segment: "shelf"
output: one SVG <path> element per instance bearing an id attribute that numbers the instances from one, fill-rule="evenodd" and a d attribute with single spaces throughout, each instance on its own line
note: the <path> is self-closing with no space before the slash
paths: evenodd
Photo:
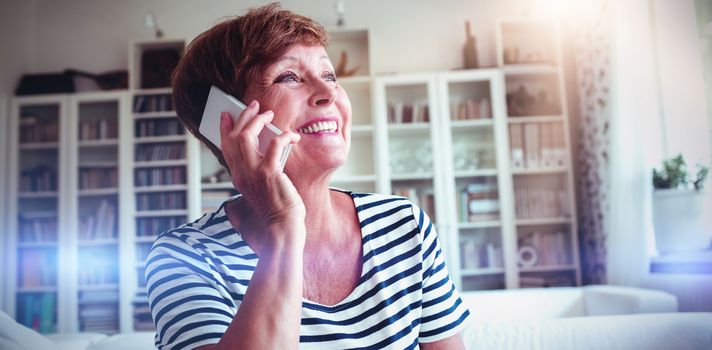
<path id="1" fill-rule="evenodd" d="M 572 222 L 570 218 L 525 218 L 521 219 L 516 219 L 516 225 L 520 226 L 541 225 L 569 224 Z"/>
<path id="2" fill-rule="evenodd" d="M 114 283 L 110 284 L 97 284 L 93 285 L 91 284 L 79 285 L 78 288 L 79 291 L 98 291 L 115 290 L 119 289 L 119 284 L 115 284 Z M 107 301 L 97 301 L 97 303 L 107 303 Z M 90 302 L 84 301 L 84 303 L 88 303 Z M 118 300 L 114 301 L 118 303 Z"/>
<path id="3" fill-rule="evenodd" d="M 98 140 L 79 140 L 78 146 L 81 147 L 97 147 L 118 146 L 119 144 L 119 140 L 117 139 L 100 139 Z"/>
<path id="4" fill-rule="evenodd" d="M 19 287 L 17 288 L 17 292 L 18 294 L 29 293 L 56 293 L 58 289 L 56 286 L 44 286 L 42 287 Z"/>
<path id="5" fill-rule="evenodd" d="M 116 161 L 87 161 L 83 162 L 80 162 L 78 167 L 81 168 L 109 168 L 118 167 L 119 163 Z"/>
<path id="6" fill-rule="evenodd" d="M 478 170 L 464 170 L 466 171 L 459 170 L 455 170 L 454 175 L 457 178 L 480 177 L 497 176 L 498 174 L 497 170 L 495 169 L 482 169 Z"/>
<path id="7" fill-rule="evenodd" d="M 496 275 L 505 273 L 505 269 L 501 267 L 494 268 L 483 268 L 469 269 L 465 269 L 461 270 L 462 277 L 469 277 L 489 275 Z"/>
<path id="8" fill-rule="evenodd" d="M 391 181 L 399 181 L 420 180 L 433 180 L 433 173 L 423 173 L 419 174 L 393 174 L 391 177 Z"/>
<path id="9" fill-rule="evenodd" d="M 568 172 L 568 168 L 564 167 L 552 167 L 550 168 L 526 169 L 518 169 L 512 170 L 512 175 L 530 175 L 551 174 L 560 174 Z"/>
<path id="10" fill-rule="evenodd" d="M 58 246 L 58 242 L 54 241 L 39 241 L 37 242 L 18 242 L 18 248 L 57 248 Z"/>
<path id="11" fill-rule="evenodd" d="M 138 144 L 151 143 L 162 143 L 173 142 L 186 141 L 186 134 L 182 134 L 178 135 L 156 136 L 150 136 L 138 137 L 134 138 L 134 143 Z"/>
<path id="12" fill-rule="evenodd" d="M 59 148 L 60 147 L 58 142 L 37 142 L 35 143 L 22 143 L 19 145 L 19 149 L 22 150 L 54 150 Z"/>
<path id="13" fill-rule="evenodd" d="M 22 192 L 18 193 L 18 197 L 21 198 L 49 198 L 58 197 L 58 192 L 56 191 L 40 191 L 38 192 Z"/>
<path id="14" fill-rule="evenodd" d="M 540 116 L 511 116 L 507 118 L 508 123 L 512 124 L 527 123 L 543 123 L 562 122 L 564 121 L 564 117 L 560 115 L 542 115 Z"/>
<path id="15" fill-rule="evenodd" d="M 553 63 L 520 63 L 518 64 L 505 64 L 503 68 L 504 74 L 509 75 L 517 75 L 540 74 L 558 74 L 560 70 L 558 66 Z"/>
<path id="16" fill-rule="evenodd" d="M 86 239 L 81 239 L 81 237 L 78 241 L 78 245 L 81 247 L 90 247 L 108 245 L 118 245 L 120 241 L 116 238 L 106 238 L 90 239 L 92 240 Z"/>
<path id="17" fill-rule="evenodd" d="M 169 94 L 173 93 L 170 87 L 161 87 L 161 88 L 139 89 L 135 89 L 133 90 L 133 94 L 134 96 L 141 95 L 152 95 L 165 94 Z"/>
<path id="18" fill-rule="evenodd" d="M 118 188 L 104 188 L 100 189 L 81 189 L 78 191 L 78 195 L 81 196 L 89 196 L 110 195 L 118 195 L 119 191 Z"/>
<path id="19" fill-rule="evenodd" d="M 414 134 L 427 133 L 431 131 L 432 125 L 429 123 L 388 123 L 388 129 L 389 133 L 396 134 Z"/>
<path id="20" fill-rule="evenodd" d="M 156 112 L 135 112 L 133 113 L 134 117 L 134 119 L 160 119 L 164 118 L 166 119 L 173 118 L 177 118 L 177 116 L 176 111 L 160 111 Z"/>
<path id="21" fill-rule="evenodd" d="M 180 166 L 187 166 L 188 164 L 187 159 L 179 159 L 175 160 L 166 160 L 144 161 L 134 161 L 134 168 L 146 168 L 157 167 Z"/>
<path id="22" fill-rule="evenodd" d="M 57 211 L 53 211 L 48 211 L 25 212 L 24 212 L 20 214 L 20 215 L 22 219 L 41 219 L 52 218 L 56 218 L 58 215 Z"/>
<path id="23" fill-rule="evenodd" d="M 206 190 L 235 190 L 234 185 L 230 182 L 221 182 L 217 183 L 201 183 L 201 190 L 205 191 Z"/>
<path id="24" fill-rule="evenodd" d="M 183 191 L 188 190 L 188 184 L 179 184 L 177 185 L 168 185 L 146 186 L 139 186 L 135 187 L 135 193 L 145 193 L 158 192 L 179 191 Z"/>
<path id="25" fill-rule="evenodd" d="M 152 243 L 155 241 L 156 237 L 157 236 L 139 236 L 135 238 L 135 243 Z"/>
<path id="26" fill-rule="evenodd" d="M 335 177 L 331 179 L 331 183 L 341 184 L 354 183 L 361 183 L 376 182 L 376 175 L 351 175 L 353 176 Z"/>
<path id="27" fill-rule="evenodd" d="M 352 127 L 351 134 L 352 138 L 357 137 L 372 136 L 374 131 L 374 127 L 371 125 L 353 125 Z"/>
<path id="28" fill-rule="evenodd" d="M 179 209 L 177 210 L 164 210 L 142 211 L 137 211 L 135 215 L 137 217 L 153 217 L 176 216 L 186 216 L 190 213 L 185 209 Z"/>
<path id="29" fill-rule="evenodd" d="M 490 127 L 494 125 L 493 119 L 487 118 L 488 119 L 483 119 L 461 120 L 451 120 L 451 127 L 454 129 L 464 129 L 476 127 Z"/>
<path id="30" fill-rule="evenodd" d="M 497 220 L 493 220 L 491 221 L 469 222 L 461 222 L 457 224 L 458 229 L 462 230 L 465 229 L 491 228 L 500 227 L 501 225 L 501 221 Z"/>
<path id="31" fill-rule="evenodd" d="M 520 266 L 519 271 L 520 273 L 539 272 L 548 272 L 561 271 L 576 270 L 576 266 L 572 265 L 553 265 L 549 266 L 537 266 L 524 268 Z"/>

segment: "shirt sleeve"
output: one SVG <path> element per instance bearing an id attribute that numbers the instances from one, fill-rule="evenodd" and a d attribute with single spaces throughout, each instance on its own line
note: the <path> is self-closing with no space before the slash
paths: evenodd
<path id="1" fill-rule="evenodd" d="M 169 231 L 161 235 L 154 244 L 148 256 L 146 266 L 146 284 L 149 304 L 156 329 L 155 345 L 159 349 L 192 349 L 196 347 L 217 343 L 226 331 L 237 309 L 224 281 L 207 253 L 199 248 L 201 243 L 191 244 L 182 234 Z"/>
<path id="2" fill-rule="evenodd" d="M 427 214 L 420 208 L 414 205 L 414 216 L 418 224 L 422 241 L 423 281 L 422 312 L 419 339 L 419 343 L 427 343 L 445 339 L 456 334 L 464 329 L 467 324 L 470 313 L 462 301 L 450 277 L 437 235 L 435 228 Z"/>

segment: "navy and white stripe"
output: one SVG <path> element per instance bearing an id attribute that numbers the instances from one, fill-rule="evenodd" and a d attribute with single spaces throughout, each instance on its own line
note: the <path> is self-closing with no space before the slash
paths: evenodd
<path id="1" fill-rule="evenodd" d="M 300 349 L 338 348 L 343 349 L 376 348 L 415 349 L 419 343 L 437 341 L 455 334 L 464 328 L 469 312 L 462 302 L 449 276 L 434 227 L 426 214 L 403 197 L 351 193 L 361 226 L 363 250 L 363 265 L 361 279 L 352 293 L 336 305 L 327 306 L 303 299 L 300 335 Z M 218 342 L 237 312 L 259 259 L 227 220 L 223 204 L 217 211 L 194 222 L 166 232 L 158 237 L 148 257 L 146 272 L 149 301 L 156 329 L 156 346 L 160 349 L 189 349 Z"/>

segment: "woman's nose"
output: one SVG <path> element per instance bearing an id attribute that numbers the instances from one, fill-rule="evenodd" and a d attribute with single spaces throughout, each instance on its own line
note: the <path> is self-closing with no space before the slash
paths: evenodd
<path id="1" fill-rule="evenodd" d="M 336 88 L 333 83 L 326 82 L 318 78 L 314 84 L 314 90 L 310 98 L 309 104 L 314 107 L 323 106 L 331 104 L 335 101 L 336 95 Z"/>

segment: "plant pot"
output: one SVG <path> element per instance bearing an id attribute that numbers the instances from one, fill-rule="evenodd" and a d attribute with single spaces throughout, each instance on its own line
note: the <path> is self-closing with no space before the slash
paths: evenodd
<path id="1" fill-rule="evenodd" d="M 656 246 L 659 253 L 665 253 L 691 251 L 708 249 L 710 245 L 710 228 L 705 227 L 705 193 L 701 191 L 672 189 L 655 190 L 653 197 L 653 219 L 655 231 Z"/>

